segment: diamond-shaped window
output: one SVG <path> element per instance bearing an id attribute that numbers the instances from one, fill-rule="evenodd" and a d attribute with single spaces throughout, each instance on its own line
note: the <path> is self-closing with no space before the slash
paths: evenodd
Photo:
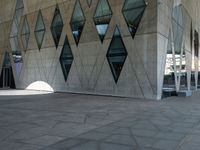
<path id="1" fill-rule="evenodd" d="M 124 44 L 118 27 L 116 26 L 111 43 L 108 50 L 107 55 L 107 59 L 109 63 L 114 79 L 116 83 L 117 83 L 124 64 L 127 56 L 128 55 Z"/>
<path id="2" fill-rule="evenodd" d="M 44 24 L 41 10 L 39 10 L 39 11 L 36 24 L 35 29 L 35 35 L 37 43 L 39 50 L 41 49 L 42 44 L 45 32 L 45 25 Z"/>
<path id="3" fill-rule="evenodd" d="M 23 0 L 17 0 L 16 5 L 16 10 L 24 8 Z"/>
<path id="4" fill-rule="evenodd" d="M 63 27 L 63 23 L 59 8 L 57 5 L 54 13 L 54 16 L 52 21 L 51 28 L 52 35 L 55 43 L 56 48 L 57 48 L 59 43 L 62 32 Z"/>
<path id="5" fill-rule="evenodd" d="M 24 20 L 21 34 L 22 42 L 23 46 L 25 50 L 27 49 L 29 40 L 30 32 L 29 26 L 27 21 L 27 17 L 25 16 Z"/>
<path id="6" fill-rule="evenodd" d="M 19 30 L 19 26 L 21 18 L 21 17 L 23 14 L 24 7 L 23 0 L 17 0 L 16 3 L 15 12 L 13 17 L 11 29 L 10 36 L 10 42 L 12 53 L 12 55 L 15 67 L 16 72 L 15 73 L 17 79 L 19 79 L 20 74 L 21 72 L 23 61 L 21 50 L 18 44 L 18 33 L 20 32 Z M 22 35 L 22 43 L 24 47 L 27 47 L 29 36 L 30 33 L 27 20 L 26 21 L 26 16 L 23 25 L 22 30 L 20 34 Z"/>
<path id="7" fill-rule="evenodd" d="M 60 57 L 60 62 L 64 76 L 66 82 L 70 71 L 71 66 L 73 62 L 74 57 L 73 56 L 70 45 L 68 41 L 68 40 L 67 36 L 66 36 L 62 51 Z"/>
<path id="8" fill-rule="evenodd" d="M 79 41 L 85 24 L 85 17 L 82 10 L 80 3 L 80 1 L 78 0 L 76 0 L 76 2 L 73 13 L 70 24 L 71 26 L 72 32 L 77 46 L 79 43 Z"/>
<path id="9" fill-rule="evenodd" d="M 86 0 L 89 7 L 91 6 L 92 0 Z"/>
<path id="10" fill-rule="evenodd" d="M 126 0 L 123 7 L 122 11 L 130 32 L 132 36 L 133 39 L 135 35 L 138 28 L 140 22 L 144 13 L 146 6 L 146 4 L 144 0 Z"/>
<path id="11" fill-rule="evenodd" d="M 181 50 L 183 37 L 183 28 L 177 21 L 173 19 L 172 22 L 172 26 L 173 36 L 174 42 L 175 54 L 181 55 L 179 54 L 181 54 Z"/>
<path id="12" fill-rule="evenodd" d="M 101 41 L 103 43 L 104 38 L 106 34 L 106 32 L 108 28 L 110 21 L 112 17 L 112 11 L 109 4 L 107 0 L 99 0 L 96 10 L 95 14 L 93 20 L 94 18 L 94 22 Z"/>

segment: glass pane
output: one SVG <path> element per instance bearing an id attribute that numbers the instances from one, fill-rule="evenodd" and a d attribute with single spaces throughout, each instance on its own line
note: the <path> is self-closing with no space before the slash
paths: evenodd
<path id="1" fill-rule="evenodd" d="M 40 49 L 41 49 L 42 44 L 44 35 L 45 32 L 43 31 L 37 31 L 36 33 L 35 31 L 35 35 L 37 42 L 39 50 Z"/>
<path id="2" fill-rule="evenodd" d="M 62 32 L 63 26 L 63 22 L 61 16 L 58 6 L 57 6 L 55 10 L 54 16 L 53 19 L 51 26 L 51 29 L 52 35 L 57 49 L 59 42 Z"/>
<path id="3" fill-rule="evenodd" d="M 26 35 L 22 35 L 22 42 L 24 49 L 27 49 L 28 45 L 29 38 L 29 34 L 24 34 Z"/>
<path id="4" fill-rule="evenodd" d="M 187 76 L 186 61 L 186 55 L 184 55 L 183 54 L 182 59 L 181 73 L 180 76 L 180 89 L 183 90 L 187 90 L 187 85 L 188 87 L 187 80 Z"/>
<path id="5" fill-rule="evenodd" d="M 71 22 L 77 22 L 85 20 L 85 16 L 84 15 L 81 7 L 80 2 L 79 0 L 76 0 L 76 2 L 75 6 L 71 20 Z"/>
<path id="6" fill-rule="evenodd" d="M 23 63 L 22 55 L 20 51 L 17 51 L 12 53 L 13 57 L 14 63 Z"/>
<path id="7" fill-rule="evenodd" d="M 119 31 L 118 27 L 116 27 L 114 32 L 112 40 L 107 53 L 107 59 L 109 63 L 114 79 L 117 84 L 117 82 L 118 80 L 124 64 L 127 56 L 127 52 L 121 37 L 120 31 Z"/>
<path id="8" fill-rule="evenodd" d="M 146 4 L 144 0 L 126 0 L 125 4 L 124 5 L 124 9 L 127 9 L 125 10 L 130 9 L 137 8 L 143 6 L 147 5 Z"/>
<path id="9" fill-rule="evenodd" d="M 191 90 L 195 90 L 196 85 L 195 72 L 196 71 L 192 71 L 191 74 Z"/>
<path id="10" fill-rule="evenodd" d="M 76 0 L 76 2 L 75 6 L 71 20 L 70 26 L 71 24 L 72 33 L 74 37 L 76 44 L 78 45 L 80 39 L 85 23 L 85 18 L 81 7 L 80 4 L 79 0 Z"/>
<path id="11" fill-rule="evenodd" d="M 92 0 L 86 0 L 89 7 L 91 6 Z"/>
<path id="12" fill-rule="evenodd" d="M 41 10 L 40 10 L 38 14 L 38 16 L 35 28 L 35 35 L 37 43 L 39 50 L 41 49 L 42 44 L 45 32 L 45 28 L 42 15 Z"/>
<path id="13" fill-rule="evenodd" d="M 18 25 L 13 21 L 11 29 L 10 37 L 16 36 L 18 32 Z"/>
<path id="14" fill-rule="evenodd" d="M 66 82 L 67 80 L 67 78 L 70 71 L 71 66 L 73 62 L 73 56 L 68 40 L 66 35 L 66 37 L 65 41 L 60 57 L 60 61 L 62 69 L 64 76 Z"/>
<path id="15" fill-rule="evenodd" d="M 122 11 L 123 11 L 123 14 L 129 29 L 130 34 L 131 33 L 132 37 L 133 39 L 135 35 L 140 22 L 143 16 L 146 6 L 146 4 L 144 0 L 126 0 Z"/>
<path id="16" fill-rule="evenodd" d="M 22 30 L 22 42 L 24 49 L 27 49 L 29 39 L 30 33 L 29 26 L 27 20 L 27 19 L 25 16 L 23 25 Z"/>
<path id="17" fill-rule="evenodd" d="M 29 31 L 29 27 L 26 16 L 24 19 L 22 30 L 22 34 L 27 34 L 31 31 Z"/>
<path id="18" fill-rule="evenodd" d="M 38 16 L 36 24 L 35 31 L 44 30 L 45 28 L 42 15 L 41 10 L 40 10 L 38 14 Z"/>
<path id="19" fill-rule="evenodd" d="M 195 29 L 195 32 L 194 39 L 195 37 L 194 44 L 195 56 L 198 57 L 199 55 L 199 35 L 197 31 Z"/>
<path id="20" fill-rule="evenodd" d="M 99 0 L 99 3 L 98 3 L 94 17 L 94 22 L 96 26 L 97 31 L 99 35 L 101 42 L 103 42 L 105 35 L 109 25 L 110 21 L 112 17 L 112 13 L 111 9 L 107 0 Z"/>
<path id="21" fill-rule="evenodd" d="M 18 40 L 17 36 L 10 38 L 10 42 L 12 51 L 17 51 L 18 47 Z"/>

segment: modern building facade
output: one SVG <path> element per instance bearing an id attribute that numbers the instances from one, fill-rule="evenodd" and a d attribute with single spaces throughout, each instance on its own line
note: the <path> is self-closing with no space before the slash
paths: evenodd
<path id="1" fill-rule="evenodd" d="M 105 95 L 139 98 L 160 99 L 165 96 L 176 95 L 179 93 L 187 93 L 198 89 L 199 79 L 199 46 L 200 0 L 90 0 L 0 0 L 0 65 L 1 72 L 0 87 L 14 87 L 22 89 L 51 90 L 49 91 Z"/>

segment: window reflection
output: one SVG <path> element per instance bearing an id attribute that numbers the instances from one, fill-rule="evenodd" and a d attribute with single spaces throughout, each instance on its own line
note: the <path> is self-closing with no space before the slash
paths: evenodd
<path id="1" fill-rule="evenodd" d="M 105 36 L 109 25 L 110 21 L 112 17 L 112 11 L 107 0 L 99 0 L 96 10 L 94 17 L 94 23 L 95 23 L 98 34 L 101 41 L 102 43 L 103 41 Z"/>
<path id="2" fill-rule="evenodd" d="M 117 83 L 119 77 L 121 72 L 127 56 L 127 52 L 121 37 L 120 32 L 118 28 L 119 27 L 116 27 L 114 33 L 110 46 L 107 53 L 107 57 L 113 76 L 116 83 Z"/>
<path id="3" fill-rule="evenodd" d="M 67 37 L 66 35 L 65 41 L 61 54 L 60 58 L 60 62 L 62 69 L 65 80 L 66 82 L 70 71 L 70 69 L 74 58 L 73 57 L 73 55 L 71 49 L 71 48 L 68 41 Z"/>
<path id="4" fill-rule="evenodd" d="M 70 24 L 71 26 L 72 33 L 74 37 L 74 38 L 77 46 L 79 43 L 79 41 L 85 24 L 85 17 L 82 10 L 79 0 L 76 0 L 76 2 L 73 13 Z"/>
<path id="5" fill-rule="evenodd" d="M 35 28 L 35 32 L 34 30 L 36 39 L 38 45 L 39 51 L 41 48 L 45 32 L 45 28 L 44 24 L 41 10 L 39 10 L 39 11 L 36 24 Z"/>
<path id="6" fill-rule="evenodd" d="M 144 0 L 126 0 L 122 11 L 124 16 L 129 29 L 129 31 L 131 34 L 131 35 L 133 39 L 135 35 L 140 22 L 144 13 L 146 6 L 146 4 Z"/>
<path id="7" fill-rule="evenodd" d="M 54 13 L 54 15 L 53 20 L 51 26 L 51 30 L 54 41 L 56 48 L 57 48 L 59 43 L 62 32 L 63 26 L 63 22 L 61 16 L 60 11 L 57 5 Z"/>
<path id="8" fill-rule="evenodd" d="M 30 34 L 30 31 L 29 26 L 27 21 L 27 17 L 25 16 L 23 25 L 22 30 L 21 36 L 22 40 L 22 43 L 25 50 L 27 49 L 28 45 L 29 38 Z"/>

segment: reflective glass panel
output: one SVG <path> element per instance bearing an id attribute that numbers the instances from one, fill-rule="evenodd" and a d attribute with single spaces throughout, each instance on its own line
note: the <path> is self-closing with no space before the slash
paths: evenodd
<path id="1" fill-rule="evenodd" d="M 60 58 L 60 62 L 64 76 L 66 82 L 67 81 L 68 75 L 70 71 L 71 66 L 73 62 L 73 58 L 74 60 L 70 45 L 69 44 L 67 36 L 66 37 L 65 42 L 63 46 L 63 48 L 61 52 Z"/>
<path id="2" fill-rule="evenodd" d="M 35 28 L 35 35 L 37 43 L 39 50 L 41 49 L 42 44 L 45 32 L 45 28 L 42 15 L 41 10 L 40 10 L 38 14 L 37 20 Z"/>
<path id="3" fill-rule="evenodd" d="M 102 43 L 106 34 L 106 32 L 108 28 L 110 21 L 112 17 L 112 11 L 107 0 L 99 0 L 96 10 L 94 17 L 94 22 L 96 26 L 97 31 L 99 35 L 99 37 L 101 41 Z"/>
<path id="4" fill-rule="evenodd" d="M 132 36 L 133 39 L 135 35 L 138 28 L 140 22 L 144 13 L 146 6 L 146 4 L 144 0 L 126 0 L 124 4 L 124 6 L 122 11 L 130 32 Z"/>
<path id="5" fill-rule="evenodd" d="M 79 41 L 85 24 L 85 17 L 82 10 L 79 0 L 76 0 L 76 1 L 73 13 L 70 24 L 71 25 L 72 33 L 74 37 L 74 38 L 77 46 L 79 43 Z"/>
<path id="6" fill-rule="evenodd" d="M 58 5 L 55 10 L 53 20 L 51 25 L 51 29 L 52 35 L 57 49 L 59 42 L 62 32 L 63 27 L 63 23 L 59 8 L 58 9 Z"/>
<path id="7" fill-rule="evenodd" d="M 124 64 L 127 56 L 127 52 L 125 46 L 121 37 L 120 31 L 119 31 L 118 27 L 116 27 L 114 32 L 112 40 L 107 53 L 107 59 L 109 63 L 114 79 L 116 83 L 117 83 Z"/>

